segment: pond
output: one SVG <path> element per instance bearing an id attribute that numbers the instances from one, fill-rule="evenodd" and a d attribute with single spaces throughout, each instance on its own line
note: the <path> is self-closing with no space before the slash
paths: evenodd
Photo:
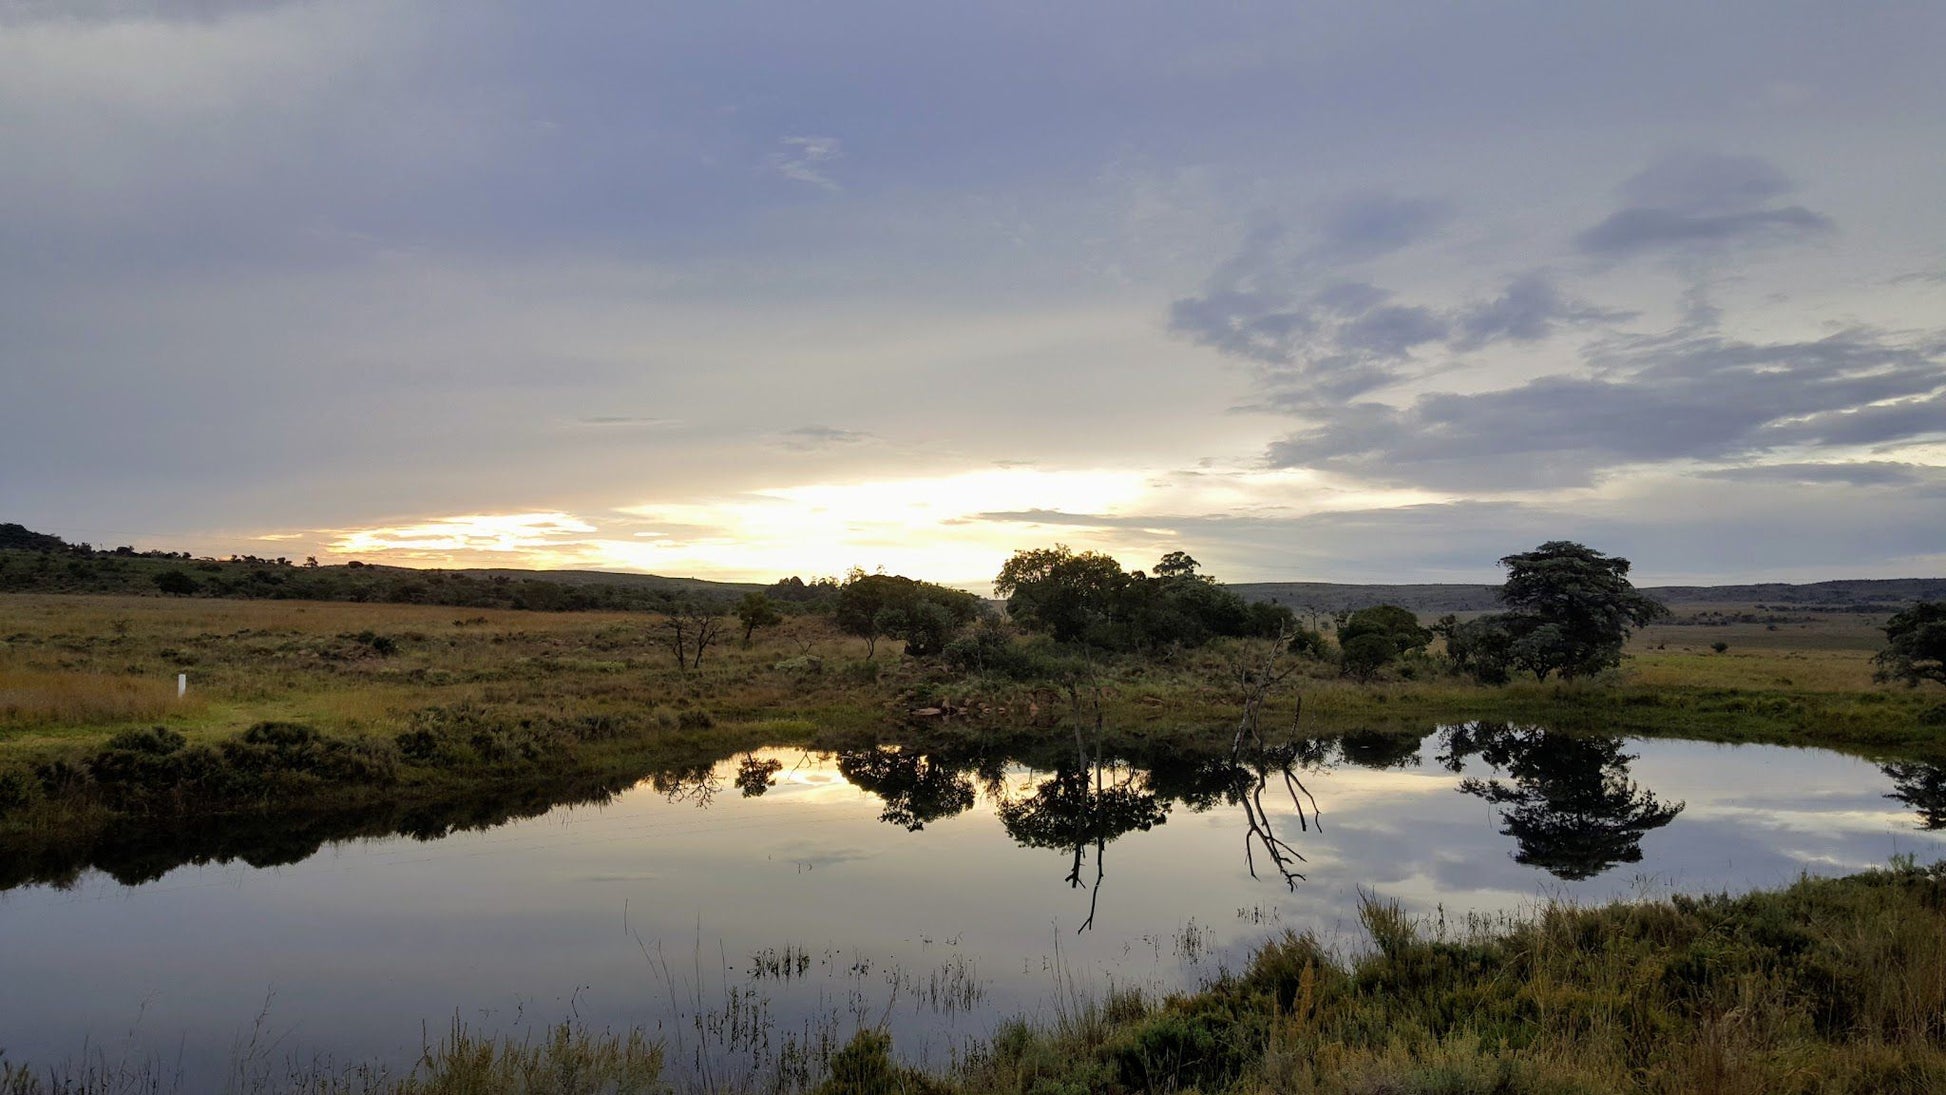
<path id="1" fill-rule="evenodd" d="M 1452 924 L 1563 898 L 1573 901 L 1782 886 L 1804 873 L 1847 873 L 1909 854 L 1930 863 L 1946 841 L 1946 772 L 1922 764 L 1885 766 L 1817 750 L 1568 735 L 1529 727 L 1468 723 L 1412 738 L 1360 733 L 1216 755 L 1157 749 L 1103 758 L 1069 738 L 1031 750 L 767 750 L 655 775 L 617 793 L 571 788 L 546 801 L 497 805 L 474 818 L 390 817 L 360 827 L 131 832 L 85 867 L 12 863 L 0 871 L 0 1048 L 13 1063 L 148 1066 L 194 1090 L 238 1073 L 273 1074 L 293 1063 L 408 1062 L 457 1022 L 478 1033 L 529 1034 L 569 1019 L 593 1029 L 640 1027 L 665 1041 L 675 1071 L 715 1078 L 787 1068 L 865 1025 L 884 1025 L 907 1060 L 938 1065 L 1012 1015 L 1048 1020 L 1113 986 L 1159 992 L 1195 986 L 1275 932 L 1308 929 L 1351 949 L 1362 945 L 1357 907 L 1368 893 Z"/>

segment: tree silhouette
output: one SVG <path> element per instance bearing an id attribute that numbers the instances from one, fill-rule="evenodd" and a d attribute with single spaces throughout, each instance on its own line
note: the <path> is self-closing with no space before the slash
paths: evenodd
<path id="1" fill-rule="evenodd" d="M 1938 765 L 1919 762 L 1896 762 L 1882 766 L 1881 770 L 1894 781 L 1895 790 L 1886 796 L 1902 802 L 1918 811 L 1920 827 L 1927 830 L 1938 830 L 1946 827 L 1946 769 Z"/>
<path id="2" fill-rule="evenodd" d="M 958 815 L 972 808 L 975 800 L 974 786 L 962 768 L 937 758 L 896 748 L 880 746 L 869 749 L 840 752 L 837 762 L 841 775 L 856 787 L 880 797 L 886 804 L 880 819 L 918 832 L 926 823 Z"/>

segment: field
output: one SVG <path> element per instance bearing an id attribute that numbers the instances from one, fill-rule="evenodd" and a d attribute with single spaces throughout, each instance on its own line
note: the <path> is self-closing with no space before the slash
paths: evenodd
<path id="1" fill-rule="evenodd" d="M 678 670 L 659 615 L 614 612 L 557 613 L 409 605 L 26 594 L 0 597 L 0 757 L 41 757 L 97 743 L 119 729 L 163 724 L 196 741 L 217 741 L 263 721 L 301 722 L 333 734 L 393 736 L 427 708 L 478 705 L 512 716 L 599 715 L 665 724 L 682 718 L 789 741 L 817 732 L 898 732 L 908 711 L 937 708 L 991 724 L 1028 722 L 1051 714 L 1060 689 L 960 677 L 902 658 L 888 642 L 868 661 L 865 644 L 808 615 L 756 633 L 746 649 L 732 621 L 695 670 Z M 1934 754 L 1946 731 L 1924 722 L 1944 697 L 1939 691 L 1875 684 L 1870 657 L 1882 645 L 1881 616 L 1826 612 L 1779 622 L 1661 622 L 1636 635 L 1621 673 L 1601 681 L 1481 687 L 1439 672 L 1435 659 L 1369 685 L 1341 680 L 1327 663 L 1306 666 L 1269 710 L 1287 716 L 1300 696 L 1307 729 L 1418 728 L 1465 718 L 1547 721 L 1636 733 L 1829 745 L 1873 752 Z M 1218 733 L 1235 719 L 1236 648 L 1219 645 L 1141 664 L 1099 666 L 1117 728 Z M 1752 614 L 1751 606 L 1687 607 L 1678 621 L 1708 621 Z M 176 674 L 187 674 L 188 694 L 176 698 Z"/>

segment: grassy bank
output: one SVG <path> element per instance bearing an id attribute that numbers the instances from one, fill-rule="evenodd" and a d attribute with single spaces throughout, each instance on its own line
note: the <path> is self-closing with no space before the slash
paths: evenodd
<path id="1" fill-rule="evenodd" d="M 1067 1005 L 1051 1023 L 1012 1022 L 949 1070 L 928 1074 L 906 1068 L 885 1037 L 868 1029 L 806 1070 L 715 1081 L 717 1091 L 815 1091 L 822 1095 L 1064 1095 L 1091 1092 L 1274 1092 L 1361 1095 L 1568 1095 L 1572 1093 L 1925 1093 L 1946 1089 L 1946 868 L 1905 864 L 1840 879 L 1806 880 L 1778 892 L 1615 904 L 1598 908 L 1549 907 L 1531 916 L 1461 924 L 1413 922 L 1384 900 L 1369 899 L 1362 913 L 1365 937 L 1339 947 L 1299 934 L 1270 941 L 1242 968 L 1195 992 L 1158 1000 L 1127 994 Z M 699 1085 L 664 1075 L 659 1049 L 638 1035 L 562 1028 L 536 1040 L 509 1044 L 452 1031 L 406 1076 L 374 1068 L 251 1073 L 238 1090 L 329 1092 L 589 1092 L 693 1090 Z M 11 1094 L 170 1089 L 137 1069 L 117 1075 L 5 1072 L 0 1089 Z"/>

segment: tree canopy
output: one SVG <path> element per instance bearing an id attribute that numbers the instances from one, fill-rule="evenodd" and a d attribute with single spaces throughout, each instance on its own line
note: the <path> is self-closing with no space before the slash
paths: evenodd
<path id="1" fill-rule="evenodd" d="M 1543 682 L 1552 673 L 1567 678 L 1591 675 L 1619 664 L 1623 645 L 1632 630 L 1668 613 L 1662 604 L 1634 589 L 1627 576 L 1631 563 L 1570 541 L 1550 541 L 1529 552 L 1508 555 L 1499 561 L 1510 572 L 1498 595 L 1510 611 L 1472 621 L 1460 638 L 1476 674 L 1483 679 L 1503 678 L 1509 668 L 1530 672 Z"/>
<path id="2" fill-rule="evenodd" d="M 1279 605 L 1247 602 L 1231 589 L 1197 572 L 1201 564 L 1182 551 L 1168 552 L 1150 574 L 1125 570 L 1116 559 L 1097 552 L 1077 552 L 1059 543 L 1052 547 L 1018 551 L 1006 561 L 995 581 L 996 594 L 1007 599 L 1008 614 L 1023 630 L 1046 633 L 1056 640 L 1114 650 L 1140 650 L 1175 644 L 1198 646 L 1218 636 L 1274 635 L 1295 630 L 1291 611 Z"/>
<path id="3" fill-rule="evenodd" d="M 1894 615 L 1884 627 L 1888 648 L 1875 656 L 1877 678 L 1882 681 L 1895 680 L 1914 685 L 1927 680 L 1946 684 L 1946 602 L 1921 602 Z"/>
<path id="4" fill-rule="evenodd" d="M 906 653 L 916 657 L 937 655 L 957 631 L 976 617 L 981 609 L 979 599 L 968 592 L 896 575 L 868 574 L 855 569 L 838 589 L 831 616 L 839 630 L 867 639 L 869 657 L 874 656 L 878 638 L 892 637 L 904 640 Z"/>

